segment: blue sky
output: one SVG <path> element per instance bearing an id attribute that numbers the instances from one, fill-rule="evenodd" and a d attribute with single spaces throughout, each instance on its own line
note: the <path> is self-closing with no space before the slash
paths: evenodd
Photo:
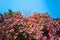
<path id="1" fill-rule="evenodd" d="M 33 15 L 33 12 L 43 13 L 48 12 L 51 16 L 52 17 L 56 18 L 60 18 L 60 0 L 0 0 L 0 13 L 3 13 L 8 11 L 8 9 L 12 9 L 14 11 L 21 11 L 23 13 L 21 14 L 25 16 L 27 14 L 29 16 L 29 15 Z M 30 14 L 28 14 L 29 13 L 30 11 Z M 28 13 L 26 13 L 27 11 Z"/>

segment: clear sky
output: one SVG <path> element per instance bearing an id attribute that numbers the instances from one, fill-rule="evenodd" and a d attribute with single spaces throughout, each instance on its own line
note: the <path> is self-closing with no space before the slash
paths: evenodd
<path id="1" fill-rule="evenodd" d="M 21 11 L 23 13 L 21 14 L 25 16 L 26 14 L 26 10 L 27 11 L 31 13 L 29 14 L 27 14 L 29 17 L 29 15 L 33 15 L 33 12 L 43 13 L 48 12 L 51 16 L 52 17 L 56 18 L 60 18 L 60 0 L 0 0 L 0 13 L 3 13 L 8 11 L 8 9 L 12 9 L 14 11 Z"/>

